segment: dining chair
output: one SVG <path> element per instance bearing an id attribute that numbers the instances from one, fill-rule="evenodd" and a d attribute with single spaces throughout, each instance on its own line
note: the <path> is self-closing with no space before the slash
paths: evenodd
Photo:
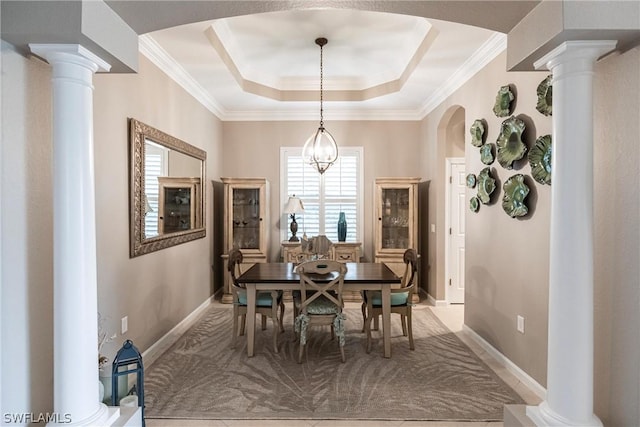
<path id="1" fill-rule="evenodd" d="M 247 310 L 247 304 L 246 289 L 244 285 L 237 280 L 241 272 L 240 267 L 243 261 L 243 257 L 242 252 L 238 249 L 233 249 L 229 252 L 227 266 L 231 279 L 230 283 L 233 296 L 233 327 L 232 344 L 234 344 L 237 336 L 244 335 L 245 329 Z M 283 295 L 282 291 L 272 290 L 274 291 L 261 291 L 256 294 L 256 314 L 261 314 L 262 318 L 261 326 L 264 331 L 266 328 L 266 319 L 271 317 L 273 324 L 273 342 L 274 352 L 278 353 L 277 339 L 279 331 L 284 332 L 283 322 L 284 312 L 284 308 Z M 280 315 L 278 318 L 278 307 L 280 310 Z M 241 323 L 237 324 L 240 317 Z"/>
<path id="2" fill-rule="evenodd" d="M 299 340 L 299 348 L 298 363 L 301 363 L 307 340 L 307 332 L 309 327 L 316 326 L 331 326 L 332 339 L 338 338 L 342 362 L 345 362 L 344 346 L 345 342 L 345 336 L 343 306 L 342 296 L 344 279 L 347 269 L 346 264 L 331 260 L 315 260 L 302 263 L 297 266 L 297 271 L 300 277 L 300 292 L 294 296 L 295 312 L 299 313 L 295 319 L 295 330 Z"/>
<path id="3" fill-rule="evenodd" d="M 309 238 L 303 237 L 301 243 L 302 252 L 298 257 L 298 264 L 304 262 L 312 260 L 335 260 L 333 242 L 324 235 L 319 235 Z M 292 293 L 294 299 L 299 297 L 299 290 L 294 290 Z M 294 320 L 299 314 L 294 304 Z"/>
<path id="4" fill-rule="evenodd" d="M 415 285 L 415 274 L 417 270 L 417 252 L 413 249 L 408 249 L 404 252 L 403 259 L 405 265 L 405 269 L 400 288 L 391 289 L 391 303 L 390 312 L 400 314 L 402 326 L 403 335 L 409 337 L 409 345 L 411 350 L 415 350 L 412 332 L 412 310 L 411 295 L 413 294 Z M 365 291 L 366 309 L 365 329 L 367 334 L 367 353 L 369 353 L 371 348 L 371 325 L 372 321 L 382 315 L 382 297 L 380 291 Z"/>

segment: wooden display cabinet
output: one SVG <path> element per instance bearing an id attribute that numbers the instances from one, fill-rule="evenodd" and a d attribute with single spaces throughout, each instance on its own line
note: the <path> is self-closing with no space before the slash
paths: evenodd
<path id="1" fill-rule="evenodd" d="M 401 276 L 404 272 L 403 255 L 406 249 L 411 248 L 418 249 L 418 185 L 421 178 L 406 178 L 376 178 L 375 183 L 375 216 L 374 221 L 375 233 L 375 262 L 383 262 L 395 273 Z M 419 302 L 419 296 L 416 291 L 412 297 L 412 302 Z M 416 277 L 416 290 L 419 290 L 418 277 Z"/>
<path id="2" fill-rule="evenodd" d="M 229 251 L 234 248 L 240 249 L 243 255 L 243 263 L 240 268 L 243 272 L 254 264 L 261 262 L 267 262 L 268 258 L 269 198 L 269 188 L 268 181 L 263 178 L 221 178 L 224 185 L 224 229 L 223 234 L 224 244 L 222 257 L 224 261 L 224 294 L 222 298 L 222 303 L 233 303 L 233 298 L 230 289 L 229 276 L 226 270 L 226 264 Z"/>
<path id="3" fill-rule="evenodd" d="M 195 208 L 199 202 L 201 195 L 201 189 L 200 178 L 180 177 L 158 177 L 159 192 L 158 207 L 158 234 L 165 234 L 191 230 L 196 227 L 196 224 L 202 224 L 201 218 L 197 216 L 199 210 Z"/>

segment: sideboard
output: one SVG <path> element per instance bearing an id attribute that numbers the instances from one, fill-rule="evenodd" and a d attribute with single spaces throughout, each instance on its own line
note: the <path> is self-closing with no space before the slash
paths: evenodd
<path id="1" fill-rule="evenodd" d="M 350 262 L 360 262 L 360 253 L 362 242 L 333 242 L 328 254 L 327 258 L 345 263 Z M 303 252 L 301 242 L 297 242 L 281 241 L 281 252 L 283 262 L 299 263 L 310 259 L 311 254 Z M 343 299 L 346 301 L 361 301 L 360 293 L 356 291 L 343 293 Z"/>

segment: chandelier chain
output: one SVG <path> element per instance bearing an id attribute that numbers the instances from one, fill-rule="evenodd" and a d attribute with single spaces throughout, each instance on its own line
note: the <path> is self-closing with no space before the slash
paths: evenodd
<path id="1" fill-rule="evenodd" d="M 321 43 L 320 48 L 320 127 L 323 127 L 323 46 Z"/>

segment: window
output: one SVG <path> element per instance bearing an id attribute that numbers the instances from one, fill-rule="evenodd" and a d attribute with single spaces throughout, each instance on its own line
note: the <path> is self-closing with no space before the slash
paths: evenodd
<path id="1" fill-rule="evenodd" d="M 305 213 L 297 215 L 298 229 L 298 235 L 302 236 L 305 232 L 309 237 L 324 234 L 333 242 L 337 242 L 337 224 L 340 212 L 344 212 L 348 226 L 346 241 L 360 241 L 361 232 L 362 192 L 362 163 L 363 151 L 362 147 L 349 147 L 339 148 L 339 158 L 323 175 L 319 174 L 315 168 L 303 162 L 302 155 L 302 147 L 288 148 L 282 147 L 281 152 L 281 209 L 285 204 L 290 195 L 297 195 L 304 203 Z M 281 227 L 282 233 L 281 240 L 287 240 L 290 233 L 289 228 L 290 220 L 286 214 L 282 214 L 282 218 L 286 219 L 286 226 Z"/>

